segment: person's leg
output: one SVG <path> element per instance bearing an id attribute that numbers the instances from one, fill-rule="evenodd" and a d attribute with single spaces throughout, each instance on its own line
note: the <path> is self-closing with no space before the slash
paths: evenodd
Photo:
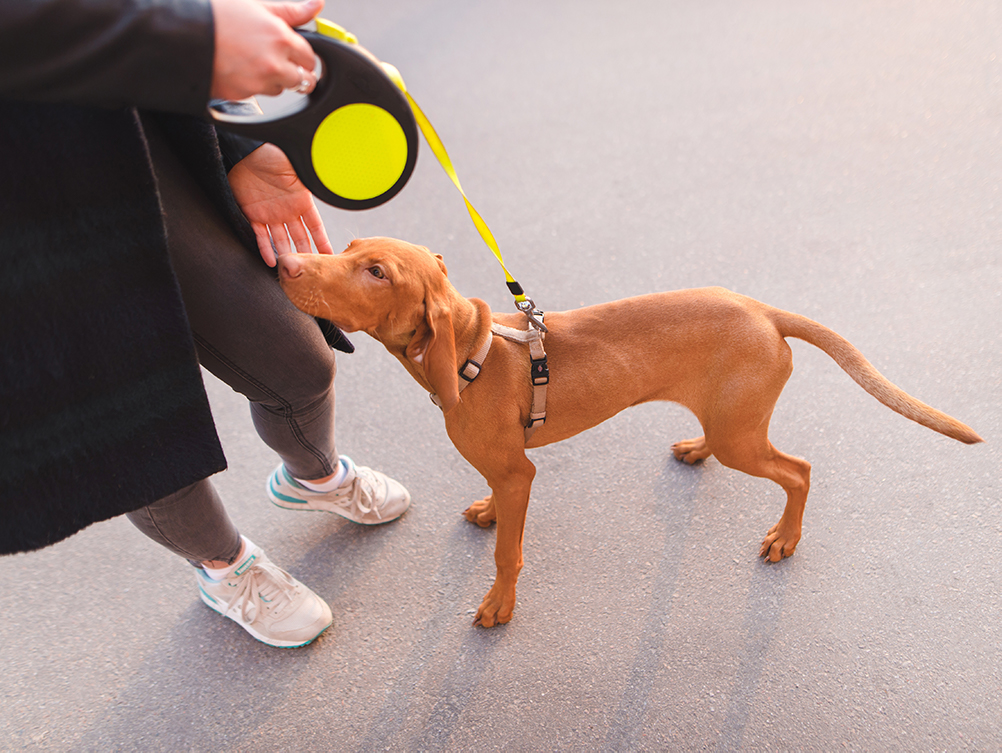
<path id="1" fill-rule="evenodd" d="M 168 247 L 202 365 L 218 378 L 249 399 L 255 427 L 264 442 L 277 452 L 292 475 L 302 479 L 320 479 L 335 473 L 338 459 L 334 438 L 334 355 L 313 319 L 296 309 L 280 289 L 275 272 L 255 253 L 245 248 L 175 157 L 154 124 L 144 120 L 166 220 Z"/>
<path id="2" fill-rule="evenodd" d="M 148 537 L 197 566 L 196 575 L 202 601 L 215 611 L 234 620 L 258 640 L 277 647 L 295 647 L 310 643 L 332 624 L 331 608 L 308 588 L 271 562 L 263 551 L 239 533 L 230 520 L 211 482 L 205 479 L 127 515 L 130 521 Z"/>
<path id="3" fill-rule="evenodd" d="M 259 338 L 301 346 L 294 335 L 310 331 L 298 311 L 275 309 L 276 297 L 262 302 L 263 316 L 290 321 L 292 326 L 273 326 L 262 334 L 263 323 L 256 307 L 244 305 L 241 310 L 227 311 L 239 300 L 222 296 L 234 281 L 221 272 L 212 278 L 198 264 L 200 255 L 206 261 L 233 261 L 233 275 L 239 282 L 248 271 L 238 263 L 249 255 L 209 207 L 209 203 L 184 173 L 155 128 L 146 129 L 168 227 L 168 246 L 193 328 L 200 361 L 237 389 L 266 405 L 279 416 L 272 422 L 278 429 L 263 428 L 267 441 L 311 478 L 329 474 L 338 460 L 333 441 L 333 357 L 318 331 L 321 345 L 307 350 L 306 365 L 287 393 L 272 391 L 268 374 L 245 372 L 225 354 Z M 208 607 L 232 619 L 259 640 L 274 646 L 289 647 L 308 644 L 332 624 L 330 607 L 312 591 L 270 561 L 264 552 L 236 530 L 210 480 L 206 479 L 128 515 L 131 522 L 148 537 L 194 564 L 201 598 Z M 265 365 L 275 356 L 263 348 L 243 347 Z M 220 303 L 214 310 L 201 305 L 202 297 L 217 297 Z M 218 332 L 211 318 L 233 313 Z M 244 290 L 247 296 L 266 295 L 266 286 Z M 216 348 L 217 333 L 228 347 Z M 197 293 L 187 296 L 185 288 L 193 286 Z M 281 355 L 291 359 L 292 351 Z"/>
<path id="4" fill-rule="evenodd" d="M 199 566 L 209 563 L 231 565 L 241 553 L 241 536 L 231 521 L 211 482 L 204 479 L 154 503 L 127 514 L 128 519 L 144 534 L 171 551 Z"/>
<path id="5" fill-rule="evenodd" d="M 150 124 L 148 136 L 166 218 L 169 253 L 189 318 L 200 362 L 212 373 L 251 401 L 252 417 L 259 436 L 282 458 L 282 464 L 268 480 L 267 493 L 274 503 L 287 509 L 331 511 L 362 524 L 381 524 L 398 518 L 410 504 L 410 495 L 399 483 L 338 455 L 334 437 L 334 355 L 314 320 L 294 307 L 278 285 L 276 273 L 255 252 L 244 248 Z"/>

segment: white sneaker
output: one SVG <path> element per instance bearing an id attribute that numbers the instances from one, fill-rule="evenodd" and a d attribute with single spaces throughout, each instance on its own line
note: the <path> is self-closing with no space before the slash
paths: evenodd
<path id="1" fill-rule="evenodd" d="M 283 464 L 278 466 L 269 479 L 267 485 L 268 496 L 275 505 L 286 509 L 320 511 L 338 514 L 359 524 L 374 525 L 389 522 L 401 516 L 411 503 L 410 493 L 398 482 L 370 468 L 357 466 L 346 456 L 340 456 L 347 467 L 346 479 L 340 487 L 330 492 L 319 492 L 308 489 L 291 476 Z"/>
<path id="2" fill-rule="evenodd" d="M 202 569 L 195 569 L 202 601 L 215 611 L 235 621 L 255 638 L 269 645 L 284 648 L 300 647 L 311 642 L 332 625 L 332 615 L 329 605 L 308 588 L 272 562 L 258 546 L 250 545 L 240 563 L 226 579 L 214 580 Z"/>

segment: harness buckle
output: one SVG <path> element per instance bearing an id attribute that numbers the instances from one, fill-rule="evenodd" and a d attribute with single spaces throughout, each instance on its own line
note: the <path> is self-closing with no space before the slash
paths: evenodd
<path id="1" fill-rule="evenodd" d="M 539 359 L 530 359 L 531 363 L 531 375 L 533 386 L 539 386 L 548 384 L 549 380 L 549 372 L 547 358 L 545 354 Z"/>
<path id="2" fill-rule="evenodd" d="M 471 359 L 467 359 L 459 370 L 459 376 L 467 382 L 472 382 L 478 377 L 482 369 L 482 364 Z M 472 374 L 468 376 L 467 371 L 468 369 L 472 369 Z"/>

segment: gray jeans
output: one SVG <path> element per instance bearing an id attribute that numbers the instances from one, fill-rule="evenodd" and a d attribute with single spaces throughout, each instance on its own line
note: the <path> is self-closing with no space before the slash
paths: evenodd
<path id="1" fill-rule="evenodd" d="M 334 473 L 338 455 L 334 440 L 334 356 L 313 319 L 298 311 L 281 291 L 275 272 L 239 242 L 196 184 L 178 162 L 154 125 L 145 123 L 165 216 L 169 253 L 178 280 L 201 364 L 219 379 L 249 399 L 254 426 L 265 443 L 276 451 L 293 475 L 305 479 L 321 478 Z M 190 561 L 219 560 L 232 562 L 240 552 L 240 538 L 210 480 L 206 479 L 127 515 L 145 535 Z"/>

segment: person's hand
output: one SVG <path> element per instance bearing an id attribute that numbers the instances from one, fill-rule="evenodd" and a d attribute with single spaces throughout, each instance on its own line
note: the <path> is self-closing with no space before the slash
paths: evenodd
<path id="1" fill-rule="evenodd" d="M 311 253 L 310 236 L 320 253 L 334 253 L 312 195 L 299 179 L 287 157 L 277 146 L 265 143 L 236 164 L 229 173 L 230 186 L 238 204 L 250 222 L 255 234 L 262 258 L 270 266 L 276 266 L 276 256 L 293 252 L 293 243 L 297 252 Z"/>
<path id="2" fill-rule="evenodd" d="M 291 28 L 311 21 L 323 8 L 323 0 L 305 0 L 301 2 L 260 2 L 256 0 L 211 0 L 215 34 L 215 46 L 211 97 L 215 99 L 240 100 L 259 94 L 276 96 L 286 89 L 295 89 L 301 93 L 310 93 L 316 84 L 314 52 L 309 44 Z"/>

